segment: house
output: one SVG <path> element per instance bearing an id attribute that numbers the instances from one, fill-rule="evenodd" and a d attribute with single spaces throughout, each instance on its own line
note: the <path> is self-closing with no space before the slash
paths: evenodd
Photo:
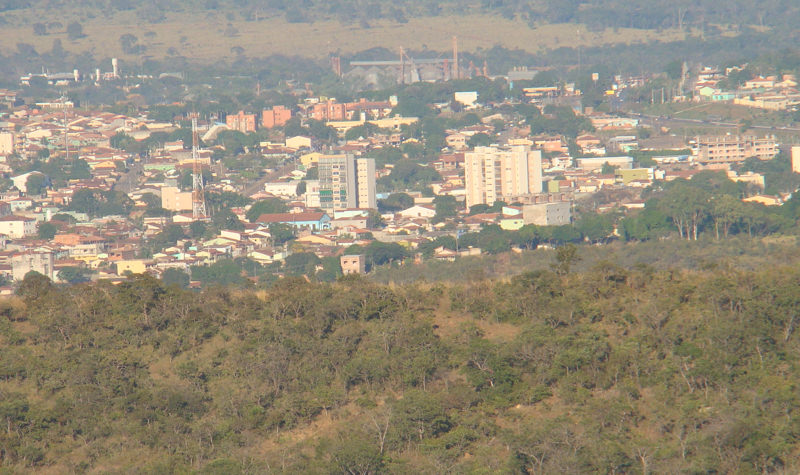
<path id="1" fill-rule="evenodd" d="M 563 201 L 565 202 L 559 202 L 535 204 L 527 204 L 523 206 L 523 218 L 525 224 L 533 224 L 539 226 L 564 225 L 571 223 L 571 202 Z"/>
<path id="2" fill-rule="evenodd" d="M 434 217 L 436 213 L 435 208 L 431 206 L 419 205 L 415 205 L 411 207 L 397 213 L 400 217 L 409 218 L 427 218 L 429 219 Z"/>
<path id="3" fill-rule="evenodd" d="M 0 234 L 16 239 L 18 239 L 32 236 L 36 234 L 36 220 L 32 218 L 11 215 L 9 216 L 0 217 Z"/>
<path id="4" fill-rule="evenodd" d="M 462 150 L 467 148 L 467 144 L 468 138 L 465 134 L 459 133 L 454 133 L 446 136 L 445 141 L 447 146 L 456 150 Z"/>
<path id="5" fill-rule="evenodd" d="M 285 139 L 285 147 L 291 149 L 298 150 L 302 148 L 311 148 L 312 142 L 311 138 L 302 136 L 296 136 Z"/>
<path id="6" fill-rule="evenodd" d="M 141 274 L 145 273 L 149 266 L 153 264 L 152 261 L 140 259 L 133 259 L 129 260 L 119 260 L 115 262 L 116 270 L 117 275 L 122 276 L 127 273 L 136 274 Z"/>
<path id="7" fill-rule="evenodd" d="M 476 106 L 476 103 L 478 99 L 478 93 L 475 91 L 458 91 L 454 93 L 454 101 L 459 103 L 468 108 L 472 108 Z"/>
<path id="8" fill-rule="evenodd" d="M 304 212 L 300 213 L 287 213 L 265 214 L 259 216 L 256 222 L 263 225 L 267 225 L 275 223 L 280 224 L 287 224 L 297 229 L 301 228 L 305 228 L 316 231 L 330 228 L 331 217 L 326 213 L 322 212 Z"/>
<path id="9" fill-rule="evenodd" d="M 780 197 L 774 196 L 769 195 L 759 194 L 742 199 L 743 202 L 752 203 L 757 203 L 762 204 L 766 206 L 779 206 L 783 203 Z"/>
<path id="10" fill-rule="evenodd" d="M 53 252 L 47 251 L 36 251 L 32 250 L 12 255 L 11 259 L 12 273 L 14 280 L 20 281 L 24 279 L 25 275 L 32 271 L 37 272 L 53 280 L 54 276 L 54 256 Z"/>
<path id="11" fill-rule="evenodd" d="M 355 274 L 364 274 L 366 271 L 366 259 L 365 255 L 362 254 L 358 255 L 344 255 L 340 257 L 340 264 L 344 275 Z"/>

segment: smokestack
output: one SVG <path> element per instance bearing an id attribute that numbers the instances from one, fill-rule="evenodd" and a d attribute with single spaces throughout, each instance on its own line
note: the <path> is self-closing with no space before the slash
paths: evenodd
<path id="1" fill-rule="evenodd" d="M 96 68 L 95 75 L 95 81 L 99 83 L 101 79 L 100 73 L 100 69 L 98 68 Z"/>
<path id="2" fill-rule="evenodd" d="M 119 77 L 118 63 L 118 59 L 116 58 L 112 58 L 112 70 L 114 78 Z"/>
<path id="3" fill-rule="evenodd" d="M 73 72 L 73 77 L 75 82 L 78 82 L 79 80 L 79 71 L 78 69 L 74 69 Z"/>

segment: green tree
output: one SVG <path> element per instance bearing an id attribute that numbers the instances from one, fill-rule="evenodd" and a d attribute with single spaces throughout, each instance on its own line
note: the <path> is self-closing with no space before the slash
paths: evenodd
<path id="1" fill-rule="evenodd" d="M 300 252 L 292 254 L 285 259 L 285 266 L 287 274 L 296 275 L 304 275 L 313 276 L 316 272 L 316 266 L 321 262 L 319 258 L 316 254 L 308 252 Z"/>
<path id="2" fill-rule="evenodd" d="M 43 222 L 38 225 L 37 234 L 40 239 L 49 240 L 53 239 L 59 229 L 53 224 L 49 222 Z"/>
<path id="3" fill-rule="evenodd" d="M 171 268 L 164 271 L 161 276 L 162 282 L 166 285 L 170 285 L 174 284 L 181 288 L 188 288 L 190 281 L 190 276 L 185 272 L 179 269 Z"/>
<path id="4" fill-rule="evenodd" d="M 59 280 L 72 284 L 87 282 L 90 280 L 89 276 L 91 272 L 87 269 L 82 267 L 70 266 L 61 268 L 57 275 Z"/>
<path id="5" fill-rule="evenodd" d="M 283 200 L 276 198 L 266 198 L 268 199 L 261 200 L 253 204 L 250 209 L 248 209 L 245 216 L 251 223 L 255 222 L 263 214 L 267 214 L 284 213 L 288 211 L 288 208 L 286 204 Z"/>
<path id="6" fill-rule="evenodd" d="M 405 193 L 392 193 L 387 198 L 378 200 L 378 207 L 381 213 L 396 212 L 406 209 L 414 205 L 414 198 Z"/>
<path id="7" fill-rule="evenodd" d="M 569 244 L 560 247 L 556 250 L 555 259 L 556 262 L 552 265 L 554 272 L 560 275 L 565 275 L 569 273 L 572 265 L 580 260 L 578 253 L 578 248 L 573 244 Z"/>
<path id="8" fill-rule="evenodd" d="M 469 139 L 467 143 L 469 147 L 473 148 L 477 146 L 488 146 L 492 144 L 493 138 L 487 134 L 483 133 L 479 133 L 472 135 Z"/>
<path id="9" fill-rule="evenodd" d="M 192 279 L 200 281 L 204 285 L 218 285 L 222 286 L 234 284 L 242 284 L 246 279 L 242 276 L 243 270 L 237 263 L 230 259 L 224 259 L 214 263 L 209 266 L 191 266 L 191 273 Z"/>
<path id="10" fill-rule="evenodd" d="M 448 218 L 457 216 L 458 212 L 458 204 L 454 196 L 448 195 L 439 195 L 434 198 L 435 215 L 432 221 L 435 222 L 441 222 Z"/>
<path id="11" fill-rule="evenodd" d="M 408 441 L 416 440 L 421 442 L 425 437 L 434 437 L 449 430 L 451 426 L 451 422 L 444 411 L 440 402 L 432 395 L 421 390 L 413 389 L 405 392 L 403 398 L 393 402 L 393 422 L 402 439 Z"/>
<path id="12" fill-rule="evenodd" d="M 331 458 L 337 469 L 337 473 L 348 474 L 357 474 L 368 475 L 382 473 L 384 469 L 384 465 L 383 456 L 374 440 L 370 440 L 366 434 L 360 434 L 351 432 L 340 434 L 339 440 L 331 449 Z"/>
<path id="13" fill-rule="evenodd" d="M 26 181 L 26 186 L 27 194 L 35 196 L 40 195 L 46 188 L 46 177 L 43 175 L 38 173 L 34 173 L 29 175 Z"/>
<path id="14" fill-rule="evenodd" d="M 217 229 L 236 230 L 240 231 L 245 229 L 245 225 L 238 218 L 233 212 L 228 209 L 222 209 L 213 214 L 212 219 L 212 223 Z"/>
<path id="15" fill-rule="evenodd" d="M 208 226 L 205 222 L 201 221 L 193 221 L 189 227 L 189 235 L 194 239 L 198 239 L 202 238 L 205 234 L 208 228 Z"/>
<path id="16" fill-rule="evenodd" d="M 273 245 L 278 246 L 282 245 L 294 239 L 295 237 L 295 229 L 290 225 L 282 223 L 271 223 L 268 228 L 272 239 Z"/>
<path id="17" fill-rule="evenodd" d="M 86 36 L 83 31 L 83 26 L 78 21 L 73 21 L 67 25 L 66 31 L 67 35 L 70 40 L 75 40 Z"/>

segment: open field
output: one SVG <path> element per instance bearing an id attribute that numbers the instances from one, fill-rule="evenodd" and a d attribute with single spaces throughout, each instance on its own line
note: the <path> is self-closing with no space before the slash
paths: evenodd
<path id="1" fill-rule="evenodd" d="M 447 51 L 451 49 L 453 35 L 459 36 L 459 50 L 472 52 L 490 48 L 496 45 L 524 50 L 532 53 L 560 47 L 605 45 L 654 41 L 677 41 L 685 38 L 687 33 L 675 29 L 658 32 L 654 30 L 621 29 L 592 32 L 582 25 L 568 24 L 543 25 L 532 30 L 524 21 L 481 15 L 415 18 L 404 24 L 384 20 L 371 22 L 369 30 L 362 28 L 357 24 L 345 25 L 335 20 L 311 23 L 288 23 L 282 18 L 271 18 L 258 21 L 229 21 L 222 15 L 182 15 L 170 15 L 163 23 L 147 24 L 130 15 L 118 15 L 109 19 L 97 17 L 80 19 L 86 37 L 76 40 L 69 40 L 63 28 L 48 35 L 35 36 L 30 25 L 36 21 L 58 21 L 66 26 L 72 19 L 14 17 L 3 29 L 5 34 L 0 36 L 0 46 L 7 51 L 14 51 L 18 42 L 31 44 L 40 52 L 49 51 L 55 38 L 60 38 L 66 50 L 72 53 L 90 53 L 97 57 L 118 57 L 129 60 L 139 60 L 143 56 L 123 54 L 119 39 L 123 35 L 132 33 L 145 48 L 144 57 L 162 58 L 178 55 L 195 60 L 210 61 L 233 56 L 232 48 L 239 47 L 247 57 L 261 57 L 277 54 L 324 57 L 330 53 L 348 54 L 376 47 Z"/>

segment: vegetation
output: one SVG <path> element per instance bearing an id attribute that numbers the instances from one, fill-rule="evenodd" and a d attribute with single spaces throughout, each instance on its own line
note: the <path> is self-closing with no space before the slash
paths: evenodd
<path id="1" fill-rule="evenodd" d="M 56 287 L 40 274 L 27 276 L 16 297 L 0 302 L 1 379 L 3 430 L 0 435 L 4 466 L 13 471 L 193 471 L 234 473 L 283 471 L 308 473 L 353 472 L 365 473 L 590 472 L 797 472 L 798 429 L 791 414 L 800 408 L 800 398 L 792 386 L 797 373 L 796 268 L 784 267 L 753 271 L 723 268 L 677 272 L 642 265 L 625 268 L 601 261 L 578 273 L 563 264 L 573 258 L 567 253 L 552 261 L 557 272 L 540 270 L 497 281 L 474 279 L 467 283 L 383 286 L 352 276 L 328 284 L 287 277 L 263 291 L 216 289 L 194 292 L 138 275 L 117 286 L 101 283 Z"/>

